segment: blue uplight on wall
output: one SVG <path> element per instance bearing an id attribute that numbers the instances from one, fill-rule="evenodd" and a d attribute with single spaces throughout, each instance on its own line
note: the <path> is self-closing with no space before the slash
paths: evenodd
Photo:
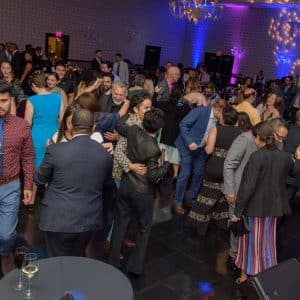
<path id="1" fill-rule="evenodd" d="M 269 24 L 268 34 L 272 39 L 275 43 L 273 52 L 275 57 L 275 62 L 277 66 L 277 77 L 281 77 L 292 74 L 295 67 L 295 63 L 298 59 L 296 51 L 296 47 L 299 42 L 300 32 L 300 12 L 299 7 L 285 7 L 283 6 L 280 11 L 277 18 L 271 18 L 270 25 Z"/>
<path id="2" fill-rule="evenodd" d="M 192 63 L 193 67 L 196 67 L 199 62 L 203 59 L 204 55 L 205 46 L 208 23 L 207 21 L 204 21 L 195 26 L 192 35 L 192 44 L 191 42 L 192 47 L 191 52 L 192 50 Z"/>
<path id="3" fill-rule="evenodd" d="M 277 77 L 280 78 L 284 77 L 285 76 L 290 75 L 291 71 L 291 65 L 295 58 L 294 57 L 293 53 L 284 53 L 284 50 L 283 52 L 279 52 L 275 54 L 277 69 Z"/>

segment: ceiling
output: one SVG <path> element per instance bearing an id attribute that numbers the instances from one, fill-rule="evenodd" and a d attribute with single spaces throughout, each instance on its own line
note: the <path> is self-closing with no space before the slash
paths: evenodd
<path id="1" fill-rule="evenodd" d="M 291 6 L 295 6 L 295 5 L 300 8 L 300 0 L 255 0 L 250 1 L 248 0 L 219 0 L 220 5 L 221 3 L 226 5 L 226 4 L 230 5 L 231 4 L 237 4 L 253 6 L 266 7 L 274 8 L 274 7 Z M 283 3 L 287 1 L 289 1 L 287 3 Z M 250 3 L 253 1 L 255 3 Z M 272 3 L 269 2 L 272 1 Z"/>

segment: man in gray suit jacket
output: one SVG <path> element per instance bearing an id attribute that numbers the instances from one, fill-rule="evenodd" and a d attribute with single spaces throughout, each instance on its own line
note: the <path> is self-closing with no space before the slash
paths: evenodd
<path id="1" fill-rule="evenodd" d="M 224 179 L 224 183 L 223 192 L 227 201 L 229 205 L 229 219 L 233 214 L 235 206 L 236 197 L 241 181 L 243 172 L 251 154 L 257 150 L 257 148 L 254 142 L 252 131 L 248 131 L 241 134 L 235 139 L 228 152 L 224 164 L 223 175 Z M 237 239 L 231 232 L 230 245 L 230 249 L 229 254 L 231 259 L 235 260 L 237 253 Z"/>
<path id="2" fill-rule="evenodd" d="M 115 62 L 113 65 L 113 73 L 117 75 L 120 79 L 121 82 L 127 86 L 129 85 L 129 72 L 128 65 L 124 60 L 123 62 L 122 55 L 119 53 L 118 52 L 115 56 Z"/>
<path id="3" fill-rule="evenodd" d="M 102 228 L 102 201 L 103 185 L 110 175 L 112 171 L 112 158 L 101 145 L 89 138 L 94 125 L 93 115 L 88 110 L 80 110 L 75 112 L 72 118 L 72 123 L 74 130 L 74 134 L 72 140 L 68 142 L 52 145 L 47 148 L 44 160 L 39 168 L 35 171 L 35 182 L 38 184 L 48 184 L 44 198 L 41 203 L 40 221 L 39 225 L 40 229 L 45 232 L 46 247 L 48 256 L 84 256 L 86 247 L 93 233 Z"/>

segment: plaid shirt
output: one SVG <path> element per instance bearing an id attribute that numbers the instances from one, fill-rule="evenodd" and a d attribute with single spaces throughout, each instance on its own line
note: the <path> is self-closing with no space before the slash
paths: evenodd
<path id="1" fill-rule="evenodd" d="M 3 178 L 8 179 L 12 178 L 20 174 L 22 168 L 23 173 L 24 177 L 24 190 L 32 190 L 33 184 L 34 160 L 34 151 L 30 127 L 28 123 L 24 120 L 18 117 L 9 114 L 4 117 L 4 144 L 3 167 Z"/>

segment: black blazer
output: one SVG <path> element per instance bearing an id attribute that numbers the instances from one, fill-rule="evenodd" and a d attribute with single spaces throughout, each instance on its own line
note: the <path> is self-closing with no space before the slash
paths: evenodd
<path id="1" fill-rule="evenodd" d="M 101 71 L 101 63 L 99 65 L 99 63 L 97 59 L 95 58 L 94 58 L 91 63 L 91 68 L 92 70 L 96 70 Z M 100 61 L 101 62 L 101 59 Z"/>
<path id="2" fill-rule="evenodd" d="M 39 168 L 35 171 L 35 182 L 38 184 L 48 184 L 44 198 L 41 203 L 40 219 L 39 228 L 44 231 L 72 233 L 84 232 L 101 228 L 102 224 L 102 193 L 104 184 L 111 174 L 112 170 L 112 158 L 101 145 L 94 141 L 87 135 L 82 135 L 74 138 L 69 142 L 52 145 L 47 148 L 44 160 Z"/>
<path id="3" fill-rule="evenodd" d="M 100 107 L 102 112 L 113 113 L 118 113 L 122 105 L 117 105 L 113 102 L 112 95 L 102 95 L 99 97 L 99 101 Z"/>
<path id="4" fill-rule="evenodd" d="M 166 79 L 164 79 L 158 83 L 158 85 L 161 89 L 159 93 L 154 92 L 153 99 L 155 99 L 155 101 L 169 101 L 170 94 L 169 91 L 168 83 Z"/>
<path id="5" fill-rule="evenodd" d="M 24 56 L 21 52 L 17 51 L 13 54 L 13 55 L 11 59 L 11 63 L 14 73 L 15 77 L 19 79 L 22 75 L 23 70 L 25 65 Z"/>
<path id="6" fill-rule="evenodd" d="M 189 112 L 190 108 L 187 102 L 183 100 L 181 100 L 176 103 L 169 101 L 159 101 L 153 100 L 153 106 L 161 109 L 164 113 L 164 126 L 161 132 L 160 142 L 165 144 L 171 146 L 175 147 L 175 139 L 180 135 L 179 125 L 181 121 Z"/>
<path id="7" fill-rule="evenodd" d="M 243 173 L 240 187 L 238 192 L 236 205 L 234 214 L 239 217 L 242 214 L 249 216 L 259 217 L 274 216 L 281 216 L 290 213 L 290 209 L 286 192 L 286 181 L 287 177 L 291 172 L 298 173 L 300 172 L 300 160 L 296 160 L 295 164 L 291 154 L 277 150 L 269 150 L 265 148 L 262 148 L 251 155 Z"/>
<path id="8" fill-rule="evenodd" d="M 290 125 L 287 138 L 284 142 L 283 150 L 291 154 L 294 154 L 296 150 L 296 149 L 300 144 L 300 124 L 293 124 L 291 125 Z M 299 176 L 293 177 L 289 176 L 287 179 L 287 184 L 300 187 L 300 174 L 297 175 Z"/>
<path id="9" fill-rule="evenodd" d="M 147 166 L 147 174 L 144 176 L 139 175 L 134 172 L 123 173 L 122 180 L 122 184 L 126 185 L 127 188 L 134 190 L 140 193 L 151 194 L 155 194 L 155 185 L 164 177 L 167 172 L 170 164 L 166 162 L 161 166 L 159 166 L 159 161 L 161 154 L 161 152 L 158 146 L 156 139 L 148 134 L 142 129 L 135 125 L 129 126 L 125 123 L 126 119 L 122 118 L 117 124 L 116 129 L 121 135 L 127 137 L 127 155 L 129 160 L 133 163 L 140 163 Z"/>

